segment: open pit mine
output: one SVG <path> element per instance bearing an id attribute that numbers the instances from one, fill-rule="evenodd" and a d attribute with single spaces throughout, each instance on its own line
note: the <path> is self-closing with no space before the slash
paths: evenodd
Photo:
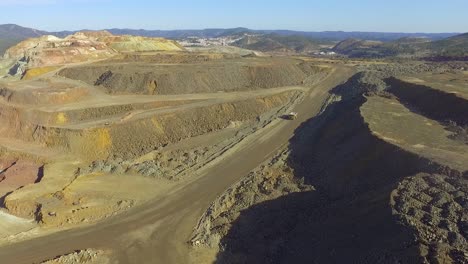
<path id="1" fill-rule="evenodd" d="M 45 36 L 26 40 L 8 49 L 0 63 L 0 166 L 0 263 L 46 263 L 430 263 L 468 263 L 468 67 L 454 63 L 380 61 L 280 56 L 240 49 L 222 50 L 187 50 L 175 41 L 166 39 L 115 35 L 103 32 L 79 32 L 63 38 Z"/>

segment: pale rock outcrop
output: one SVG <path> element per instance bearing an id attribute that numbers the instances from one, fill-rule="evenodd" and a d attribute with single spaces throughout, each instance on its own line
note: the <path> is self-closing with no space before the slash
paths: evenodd
<path id="1" fill-rule="evenodd" d="M 36 38 L 27 39 L 12 47 L 5 52 L 4 59 L 16 61 L 14 68 L 9 71 L 10 75 L 22 75 L 24 71 L 30 68 L 34 68 L 84 62 L 109 58 L 121 52 L 140 52 L 163 51 L 181 51 L 185 49 L 175 41 L 161 38 L 155 38 L 132 36 L 115 36 L 106 31 L 84 31 L 62 38 L 49 35 Z"/>

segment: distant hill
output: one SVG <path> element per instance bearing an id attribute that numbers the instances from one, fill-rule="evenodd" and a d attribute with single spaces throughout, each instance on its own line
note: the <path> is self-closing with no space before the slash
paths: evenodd
<path id="1" fill-rule="evenodd" d="M 443 40 L 435 41 L 429 44 L 430 50 L 435 54 L 441 57 L 468 57 L 468 33 L 463 34 L 448 38 Z"/>
<path id="2" fill-rule="evenodd" d="M 13 24 L 5 24 L 0 26 L 0 57 L 6 49 L 12 46 L 25 39 L 44 35 L 47 32 L 29 28 L 23 27 Z"/>
<path id="3" fill-rule="evenodd" d="M 342 41 L 335 45 L 333 49 L 335 52 L 353 57 L 371 57 L 377 55 L 377 48 L 381 46 L 384 43 L 380 41 L 374 41 L 351 38 Z"/>
<path id="4" fill-rule="evenodd" d="M 377 41 L 382 41 L 386 42 L 408 37 L 426 37 L 432 40 L 438 40 L 447 38 L 458 34 L 456 33 L 402 33 L 380 32 L 354 32 L 335 31 L 313 32 L 296 31 L 280 30 L 268 31 L 262 31 L 265 33 L 274 33 L 286 36 L 291 35 L 299 35 L 311 38 L 322 39 L 326 39 L 334 41 L 340 41 L 345 40 L 350 38 L 370 40 Z"/>
<path id="5" fill-rule="evenodd" d="M 417 37 L 407 37 L 387 42 L 379 42 L 356 39 L 348 39 L 340 42 L 332 49 L 337 52 L 352 57 L 377 58 L 394 56 L 401 57 L 407 56 L 431 59 L 444 59 L 448 60 L 453 59 L 459 59 L 466 60 L 468 56 L 468 33 L 450 37 L 442 40 L 431 41 L 429 38 Z"/>
<path id="6" fill-rule="evenodd" d="M 185 38 L 190 36 L 199 37 L 219 37 L 233 35 L 240 33 L 263 34 L 274 34 L 282 36 L 300 36 L 317 39 L 324 39 L 334 41 L 341 41 L 350 38 L 383 41 L 390 41 L 408 37 L 426 37 L 432 40 L 438 40 L 457 35 L 457 33 L 398 33 L 376 32 L 351 32 L 335 31 L 313 32 L 300 31 L 282 30 L 255 30 L 239 27 L 241 28 L 221 29 L 186 30 L 145 30 L 123 29 L 108 29 L 108 31 L 114 34 L 123 34 L 171 38 Z"/>
<path id="7" fill-rule="evenodd" d="M 275 34 L 269 34 L 265 35 L 247 35 L 243 37 L 232 45 L 245 49 L 255 50 L 265 52 L 285 52 L 300 53 L 304 54 L 309 53 L 320 50 L 322 45 L 332 45 L 331 42 L 316 40 L 301 36 L 283 36 Z"/>
<path id="8" fill-rule="evenodd" d="M 240 28 L 224 29 L 213 29 L 191 30 L 155 30 L 133 29 L 108 29 L 106 30 L 116 35 L 131 35 L 153 37 L 160 37 L 174 39 L 181 39 L 189 37 L 210 38 L 229 36 L 245 33 L 254 33 L 250 29 L 238 27 Z"/>
<path id="9" fill-rule="evenodd" d="M 155 30 L 133 29 L 104 29 L 116 35 L 122 35 L 126 34 L 131 35 L 172 38 L 183 38 L 191 36 L 202 37 L 217 37 L 231 35 L 238 33 L 271 34 L 275 34 L 283 36 L 302 36 L 310 38 L 325 39 L 336 41 L 341 41 L 349 38 L 353 38 L 370 40 L 389 41 L 407 37 L 426 37 L 432 40 L 440 40 L 457 35 L 457 33 L 402 33 L 380 32 L 355 32 L 333 31 L 313 32 L 285 30 L 256 30 L 240 27 L 239 28 L 217 29 L 213 28 L 197 30 Z M 41 35 L 48 34 L 55 35 L 59 37 L 63 37 L 78 32 L 72 31 L 48 32 L 24 27 L 12 24 L 0 25 L 0 38 L 16 36 L 15 38 L 22 38 L 35 37 Z"/>
<path id="10" fill-rule="evenodd" d="M 340 54 L 346 55 L 352 58 L 379 58 L 395 56 L 414 55 L 420 51 L 425 50 L 425 45 L 426 41 L 424 41 L 420 38 L 406 38 L 406 37 L 394 41 L 388 42 L 373 41 L 357 39 L 349 39 L 339 42 L 332 50 Z"/>
<path id="11" fill-rule="evenodd" d="M 390 42 L 398 40 L 424 38 L 434 41 L 444 40 L 458 34 L 454 33 L 398 33 L 376 32 L 352 32 L 334 31 L 314 32 L 283 30 L 255 30 L 239 27 L 240 28 L 220 29 L 184 30 L 154 30 L 132 29 L 106 29 L 114 35 L 128 35 L 154 37 L 162 37 L 172 39 L 181 39 L 193 36 L 203 38 L 209 38 L 229 36 L 233 36 L 245 34 L 258 35 L 264 35 L 269 36 L 255 41 L 246 41 L 251 44 L 239 42 L 238 46 L 251 45 L 256 46 L 258 50 L 267 49 L 290 49 L 303 52 L 314 49 L 318 43 L 314 43 L 313 39 L 324 41 L 342 41 L 348 39 L 359 39 L 369 41 L 377 41 Z M 63 37 L 78 32 L 75 31 L 48 32 L 19 26 L 12 24 L 0 25 L 0 55 L 9 47 L 27 38 L 45 35 L 53 35 L 59 37 Z M 433 45 L 433 48 L 449 54 L 455 53 L 464 48 L 457 44 L 455 39 Z M 389 51 L 395 48 L 382 46 L 376 48 L 378 57 L 383 53 L 386 57 Z M 367 51 L 373 51 L 360 49 L 357 54 L 363 52 L 364 55 L 369 55 Z M 448 49 L 443 48 L 449 44 L 452 48 Z M 403 46 L 409 44 L 397 44 L 398 47 Z"/>
<path id="12" fill-rule="evenodd" d="M 47 33 L 46 32 L 30 28 L 23 27 L 13 24 L 3 24 L 5 25 L 0 25 L 0 38 L 3 39 L 24 39 L 34 37 L 38 37 L 43 35 Z"/>

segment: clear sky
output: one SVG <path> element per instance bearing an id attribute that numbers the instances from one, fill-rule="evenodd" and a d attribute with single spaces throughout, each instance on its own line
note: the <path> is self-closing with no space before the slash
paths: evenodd
<path id="1" fill-rule="evenodd" d="M 256 29 L 285 29 L 311 31 L 339 30 L 346 31 L 418 32 L 468 32 L 468 0 L 303 0 L 198 0 L 167 0 L 161 1 L 121 0 L 0 0 L 0 24 L 11 23 L 50 31 L 64 30 L 116 28 L 155 29 L 191 29 L 245 27 Z"/>

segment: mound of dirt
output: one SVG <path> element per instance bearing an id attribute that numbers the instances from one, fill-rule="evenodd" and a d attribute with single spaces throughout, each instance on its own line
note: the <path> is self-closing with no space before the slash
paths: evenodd
<path id="1" fill-rule="evenodd" d="M 39 80 L 37 81 L 31 81 L 20 86 L 16 85 L 0 85 L 0 97 L 3 97 L 7 101 L 19 105 L 30 105 L 53 104 L 62 104 L 81 100 L 89 95 L 89 90 L 85 87 L 76 86 L 66 83 L 56 82 L 52 82 L 44 80 Z"/>
<path id="2" fill-rule="evenodd" d="M 78 175 L 84 175 L 94 173 L 107 173 L 123 175 L 128 174 L 139 175 L 156 179 L 165 178 L 163 179 L 173 180 L 183 172 L 197 165 L 203 166 L 201 165 L 207 162 L 222 149 L 224 144 L 219 144 L 221 145 L 200 147 L 188 150 L 178 150 L 167 152 L 158 152 L 154 153 L 154 158 L 137 162 L 130 160 L 125 161 L 119 158 L 115 159 L 101 160 L 94 161 L 87 167 L 80 168 L 77 172 Z"/>
<path id="3" fill-rule="evenodd" d="M 468 180 L 461 178 L 435 174 L 418 174 L 418 175 L 404 179 L 399 185 L 397 189 L 392 192 L 391 202 L 392 208 L 405 224 L 411 227 L 416 234 L 420 242 L 424 245 L 421 250 L 427 257 L 428 263 L 447 263 L 448 260 L 453 263 L 463 263 L 467 262 L 468 244 L 467 240 L 468 236 Z"/>
<path id="4" fill-rule="evenodd" d="M 392 87 L 389 91 L 399 98 L 404 104 L 409 105 L 413 109 L 432 119 L 442 122 L 452 121 L 461 126 L 468 126 L 468 100 L 459 96 L 426 86 L 404 82 L 395 78 L 389 78 L 385 81 Z"/>
<path id="5" fill-rule="evenodd" d="M 455 62 L 447 63 L 434 63 L 412 62 L 406 62 L 389 63 L 379 64 L 366 64 L 359 66 L 359 71 L 376 71 L 380 72 L 386 76 L 386 78 L 393 77 L 405 76 L 422 73 L 442 73 L 456 71 L 461 67 L 459 63 L 453 63 Z"/>
<path id="6" fill-rule="evenodd" d="M 152 38 L 146 37 L 125 35 L 125 36 L 112 36 L 108 36 L 98 37 L 97 40 L 106 43 L 107 46 L 119 52 L 136 52 L 159 51 L 181 51 L 185 49 L 175 41 L 162 38 Z"/>
<path id="7" fill-rule="evenodd" d="M 107 252 L 101 250 L 89 249 L 84 250 L 79 250 L 75 252 L 52 259 L 54 260 L 50 260 L 40 263 L 43 264 L 110 264 L 111 262 Z"/>
<path id="8" fill-rule="evenodd" d="M 364 71 L 356 74 L 348 80 L 347 84 L 337 88 L 336 91 L 338 94 L 348 97 L 359 97 L 365 94 L 380 94 L 384 92 L 388 87 L 388 86 L 383 79 L 386 75 L 385 73 L 377 71 Z"/>
<path id="9" fill-rule="evenodd" d="M 361 115 L 361 107 L 366 101 L 364 94 L 386 94 L 375 87 L 385 83 L 366 74 L 357 74 L 345 84 L 334 89 L 332 93 L 342 99 L 329 105 L 320 116 L 308 121 L 298 128 L 288 147 L 271 160 L 261 166 L 217 199 L 202 217 L 194 233 L 192 244 L 202 250 L 206 246 L 219 249 L 216 263 L 429 263 L 437 259 L 440 263 L 464 263 L 467 259 L 465 224 L 467 211 L 465 203 L 466 191 L 466 173 L 405 150 L 376 136 Z"/>
<path id="10" fill-rule="evenodd" d="M 303 179 L 295 178 L 293 172 L 287 164 L 288 151 L 282 151 L 273 158 L 261 165 L 238 183 L 231 187 L 226 191 L 217 199 L 212 204 L 202 217 L 195 229 L 194 234 L 190 241 L 192 245 L 197 247 L 206 246 L 214 248 L 218 248 L 222 238 L 228 234 L 230 229 L 243 210 L 245 210 L 254 205 L 273 200 L 292 193 L 311 191 L 315 188 L 312 186 L 304 184 Z"/>
<path id="11" fill-rule="evenodd" d="M 191 65 L 159 65 L 137 64 L 133 63 L 121 65 L 96 65 L 66 68 L 59 73 L 62 77 L 83 81 L 89 84 L 101 86 L 107 93 L 114 94 L 130 93 L 141 94 L 173 94 L 204 93 L 222 91 L 235 91 L 301 85 L 312 75 L 325 72 L 317 67 L 305 67 L 297 61 L 281 59 L 265 59 L 254 58 L 238 60 L 220 61 Z"/>
<path id="12" fill-rule="evenodd" d="M 98 64 L 121 63 L 136 62 L 140 62 L 160 64 L 178 64 L 199 63 L 208 61 L 226 59 L 239 58 L 242 56 L 235 54 L 217 52 L 153 52 L 140 52 L 136 53 L 127 53 L 119 55 L 115 57 L 98 63 Z"/>

